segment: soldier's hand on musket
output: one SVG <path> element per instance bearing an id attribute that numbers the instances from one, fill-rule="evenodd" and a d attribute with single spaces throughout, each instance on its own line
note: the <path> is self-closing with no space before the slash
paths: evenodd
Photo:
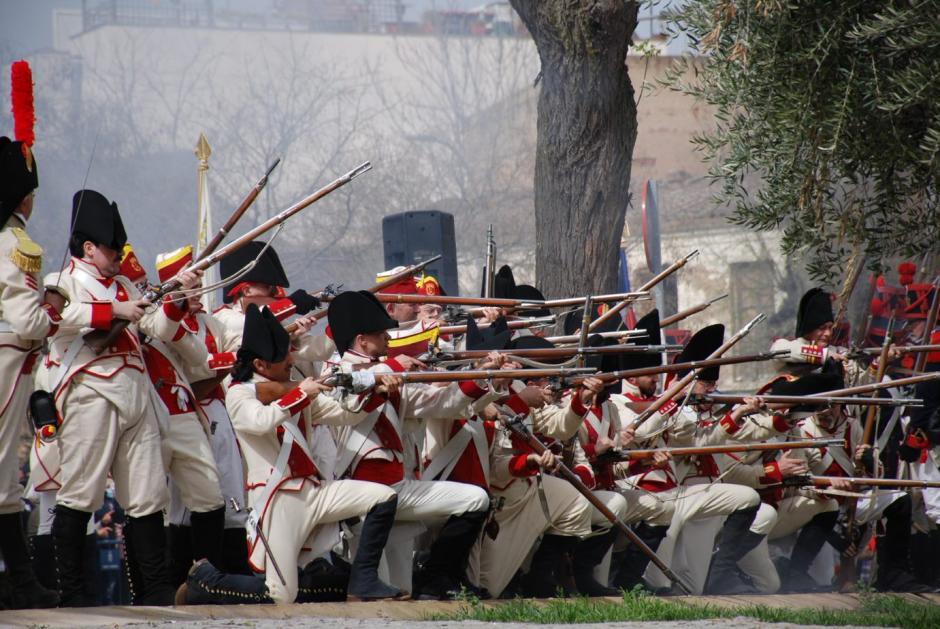
<path id="1" fill-rule="evenodd" d="M 659 469 L 663 469 L 667 468 L 672 457 L 671 453 L 665 452 L 654 452 L 652 459 L 652 463 L 651 467 Z"/>
<path id="2" fill-rule="evenodd" d="M 802 475 L 808 473 L 808 467 L 806 461 L 795 456 L 793 451 L 785 451 L 776 461 L 780 473 L 783 478 L 787 478 Z"/>
<path id="3" fill-rule="evenodd" d="M 186 271 L 184 270 L 177 274 L 175 278 L 180 284 L 183 290 L 189 290 L 194 288 L 200 284 L 203 273 L 203 270 Z"/>
<path id="4" fill-rule="evenodd" d="M 516 394 L 531 408 L 540 408 L 547 404 L 551 404 L 553 400 L 553 393 L 547 388 L 532 386 L 527 386 Z"/>
<path id="5" fill-rule="evenodd" d="M 304 316 L 296 319 L 293 323 L 295 326 L 290 335 L 292 340 L 295 340 L 305 335 L 316 325 L 317 321 L 310 316 Z"/>
<path id="6" fill-rule="evenodd" d="M 499 369 L 509 360 L 507 355 L 494 351 L 488 353 L 486 357 L 477 363 L 477 368 L 483 370 Z"/>
<path id="7" fill-rule="evenodd" d="M 322 392 L 327 392 L 333 388 L 328 385 L 319 381 L 313 377 L 307 377 L 298 384 L 299 388 L 311 399 L 315 398 Z"/>
<path id="8" fill-rule="evenodd" d="M 748 415 L 754 414 L 759 412 L 767 407 L 759 396 L 748 396 L 743 398 L 743 403 L 736 406 L 732 412 L 732 418 L 736 421 Z"/>
<path id="9" fill-rule="evenodd" d="M 400 376 L 393 374 L 381 374 L 376 376 L 378 383 L 374 389 L 377 393 L 390 395 L 395 394 L 400 390 L 404 383 L 404 379 Z"/>
<path id="10" fill-rule="evenodd" d="M 615 446 L 614 441 L 609 438 L 605 436 L 599 436 L 596 442 L 595 447 L 595 452 L 598 454 L 602 454 L 606 452 Z"/>
<path id="11" fill-rule="evenodd" d="M 868 451 L 872 449 L 872 444 L 863 443 L 856 446 L 854 454 L 854 461 L 858 462 L 862 461 Z"/>
<path id="12" fill-rule="evenodd" d="M 527 465 L 529 469 L 534 470 L 539 469 L 554 473 L 558 466 L 558 458 L 549 450 L 545 450 L 541 455 L 533 454 L 529 454 L 527 458 Z"/>
<path id="13" fill-rule="evenodd" d="M 407 371 L 423 370 L 427 369 L 427 365 L 418 359 L 404 354 L 395 356 L 395 361 Z"/>
<path id="14" fill-rule="evenodd" d="M 604 382 L 598 378 L 591 377 L 587 377 L 583 380 L 579 393 L 583 405 L 588 407 L 593 406 L 594 400 L 596 396 L 604 390 Z"/>
<path id="15" fill-rule="evenodd" d="M 511 386 L 513 378 L 495 378 L 492 383 L 497 390 L 504 390 Z M 521 369 L 521 364 L 507 360 L 505 356 L 500 357 L 505 361 L 498 367 L 502 370 Z"/>
<path id="16" fill-rule="evenodd" d="M 502 309 L 498 307 L 482 307 L 482 318 L 487 322 L 491 323 L 497 320 L 502 314 Z"/>
<path id="17" fill-rule="evenodd" d="M 899 359 L 903 356 L 903 352 L 899 348 L 892 343 L 888 351 L 887 358 L 889 362 L 894 361 Z"/>
<path id="18" fill-rule="evenodd" d="M 124 319 L 134 323 L 138 322 L 142 318 L 146 311 L 146 309 L 152 305 L 150 301 L 146 299 L 139 299 L 130 301 L 117 301 L 112 303 L 112 312 L 113 318 Z"/>
<path id="19" fill-rule="evenodd" d="M 833 478 L 830 483 L 831 488 L 838 490 L 845 491 L 852 491 L 856 488 L 852 482 L 845 479 L 838 478 Z"/>
<path id="20" fill-rule="evenodd" d="M 619 436 L 619 443 L 620 447 L 624 447 L 628 446 L 634 442 L 635 438 L 636 426 L 631 424 L 620 431 Z"/>

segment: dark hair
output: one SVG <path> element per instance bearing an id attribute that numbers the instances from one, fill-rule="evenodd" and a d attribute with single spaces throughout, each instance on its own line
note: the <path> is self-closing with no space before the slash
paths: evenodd
<path id="1" fill-rule="evenodd" d="M 231 372 L 232 382 L 235 383 L 247 382 L 251 379 L 255 372 L 252 362 L 258 356 L 245 348 L 239 348 L 236 355 L 236 361 Z"/>
<path id="2" fill-rule="evenodd" d="M 69 242 L 69 249 L 72 256 L 79 258 L 84 257 L 84 242 L 89 241 L 93 241 L 91 238 L 79 232 L 73 232 L 70 237 Z"/>

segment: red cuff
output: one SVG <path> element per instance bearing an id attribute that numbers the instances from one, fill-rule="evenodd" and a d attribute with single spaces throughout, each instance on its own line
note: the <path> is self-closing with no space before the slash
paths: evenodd
<path id="1" fill-rule="evenodd" d="M 172 321 L 177 322 L 181 322 L 186 315 L 186 311 L 179 307 L 176 301 L 165 300 L 163 304 L 163 310 L 165 315 Z"/>
<path id="2" fill-rule="evenodd" d="M 214 370 L 221 370 L 230 368 L 235 365 L 236 357 L 235 352 L 222 352 L 220 353 L 210 354 L 208 360 L 208 368 Z"/>
<path id="3" fill-rule="evenodd" d="M 930 447 L 930 441 L 924 436 L 913 433 L 909 433 L 905 439 L 904 444 L 915 449 L 926 449 Z"/>
<path id="4" fill-rule="evenodd" d="M 296 305 L 288 298 L 284 298 L 273 302 L 267 306 L 279 321 L 283 320 L 294 314 L 296 311 Z"/>
<path id="5" fill-rule="evenodd" d="M 46 313 L 50 321 L 50 327 L 46 337 L 54 336 L 58 330 L 58 324 L 61 320 L 61 316 L 57 310 L 52 305 L 44 302 L 41 307 Z"/>
<path id="6" fill-rule="evenodd" d="M 530 411 L 529 407 L 518 394 L 512 394 L 505 403 L 516 415 L 526 415 Z"/>
<path id="7" fill-rule="evenodd" d="M 570 407 L 575 414 L 582 417 L 588 413 L 589 409 L 583 404 L 577 389 L 572 393 L 571 398 Z"/>
<path id="8" fill-rule="evenodd" d="M 780 471 L 779 464 L 775 461 L 764 466 L 764 475 L 759 479 L 761 484 L 768 485 L 783 482 L 783 477 Z"/>
<path id="9" fill-rule="evenodd" d="M 777 432 L 781 433 L 785 433 L 790 432 L 791 426 L 783 414 L 775 413 L 773 416 L 773 427 Z"/>
<path id="10" fill-rule="evenodd" d="M 111 302 L 93 302 L 92 305 L 91 327 L 97 329 L 110 329 L 113 316 L 113 308 Z"/>
<path id="11" fill-rule="evenodd" d="M 822 363 L 825 351 L 824 349 L 816 345 L 805 345 L 801 346 L 800 353 L 807 361 L 813 364 L 817 364 Z"/>
<path id="12" fill-rule="evenodd" d="M 674 400 L 670 400 L 659 409 L 659 413 L 664 416 L 672 413 L 678 409 L 678 404 Z"/>
<path id="13" fill-rule="evenodd" d="M 475 400 L 483 396 L 487 390 L 478 386 L 475 381 L 469 380 L 459 381 L 459 387 L 464 394 Z"/>
<path id="14" fill-rule="evenodd" d="M 731 413 L 727 413 L 720 421 L 719 423 L 725 430 L 728 435 L 734 435 L 741 427 L 735 420 L 732 416 Z"/>
<path id="15" fill-rule="evenodd" d="M 395 372 L 404 372 L 408 370 L 394 359 L 396 358 L 389 358 L 383 363 Z"/>
<path id="16" fill-rule="evenodd" d="M 293 414 L 307 407 L 310 403 L 310 398 L 298 386 L 290 391 L 275 402 L 273 403 L 284 410 L 290 411 Z"/>
<path id="17" fill-rule="evenodd" d="M 538 471 L 537 469 L 530 469 L 527 462 L 528 458 L 528 454 L 520 454 L 512 457 L 508 466 L 510 474 L 515 477 L 526 477 L 535 475 Z"/>
<path id="18" fill-rule="evenodd" d="M 582 464 L 574 467 L 573 471 L 589 489 L 594 489 L 596 482 L 593 472 L 589 467 Z"/>

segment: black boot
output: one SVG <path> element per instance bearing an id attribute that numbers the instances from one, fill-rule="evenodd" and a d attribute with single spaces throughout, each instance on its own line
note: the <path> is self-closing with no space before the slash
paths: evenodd
<path id="1" fill-rule="evenodd" d="M 208 604 L 221 605 L 244 604 L 270 604 L 274 603 L 269 594 L 264 577 L 259 576 L 233 575 L 222 573 L 206 560 L 201 560 L 194 564 L 188 573 L 187 580 L 177 589 L 174 601 L 175 605 L 193 605 Z"/>
<path id="2" fill-rule="evenodd" d="M 429 556 L 420 570 L 414 575 L 412 598 L 419 600 L 453 600 L 459 597 L 462 578 L 466 570 L 469 555 L 478 538 L 489 511 L 476 511 L 457 516 L 451 516 L 430 548 Z"/>
<path id="3" fill-rule="evenodd" d="M 555 597 L 559 590 L 564 590 L 564 566 L 568 561 L 567 556 L 572 552 L 579 542 L 577 537 L 545 534 L 531 562 L 529 571 L 523 583 L 523 591 L 527 597 L 536 598 L 548 598 Z"/>
<path id="4" fill-rule="evenodd" d="M 624 552 L 615 554 L 612 560 L 612 572 L 616 572 L 611 584 L 619 590 L 631 591 L 638 585 L 644 585 L 643 575 L 650 561 L 649 557 L 634 544 L 630 543 Z M 634 527 L 635 534 L 655 553 L 660 543 L 668 531 L 669 526 L 655 526 L 644 523 L 640 523 Z"/>
<path id="5" fill-rule="evenodd" d="M 349 579 L 348 564 L 334 565 L 322 557 L 318 558 L 307 564 L 300 572 L 298 580 L 298 592 L 294 603 L 337 602 L 345 601 L 347 596 L 347 586 Z"/>
<path id="6" fill-rule="evenodd" d="M 877 542 L 877 552 L 878 568 L 875 589 L 882 591 L 907 592 L 918 593 L 933 592 L 934 588 L 918 581 L 913 575 L 910 561 L 911 519 L 912 504 L 910 494 L 905 494 L 884 510 L 883 516 L 886 520 L 885 535 Z"/>
<path id="7" fill-rule="evenodd" d="M 186 581 L 189 571 L 193 564 L 192 537 L 190 527 L 181 525 L 171 525 L 166 528 L 167 540 L 167 569 L 172 587 L 178 587 Z"/>
<path id="8" fill-rule="evenodd" d="M 781 579 L 781 592 L 789 593 L 822 591 L 829 588 L 825 586 L 819 586 L 808 574 L 809 567 L 822 548 L 835 526 L 839 514 L 838 510 L 817 514 L 801 530 L 794 545 L 790 558 L 780 575 Z"/>
<path id="9" fill-rule="evenodd" d="M 194 562 L 204 558 L 215 566 L 222 565 L 223 547 L 223 539 L 225 510 L 224 506 L 210 512 L 191 512 L 192 558 Z"/>
<path id="10" fill-rule="evenodd" d="M 81 607 L 95 604 L 85 596 L 84 574 L 86 532 L 91 513 L 80 511 L 57 504 L 52 527 L 52 533 L 58 581 L 59 605 L 63 607 Z"/>
<path id="11" fill-rule="evenodd" d="M 55 607 L 58 603 L 58 596 L 55 591 L 49 590 L 41 585 L 34 574 L 25 536 L 21 512 L 0 515 L 0 548 L 12 586 L 11 609 L 46 608 Z"/>
<path id="12" fill-rule="evenodd" d="M 55 567 L 55 558 L 54 547 L 51 533 L 47 534 L 35 535 L 29 539 L 32 558 L 32 564 L 34 573 L 37 579 L 43 587 L 55 591 L 57 590 L 57 581 Z"/>
<path id="13" fill-rule="evenodd" d="M 726 520 L 719 534 L 718 545 L 712 559 L 704 590 L 704 594 L 729 594 L 752 593 L 756 590 L 747 586 L 740 580 L 737 562 L 762 541 L 765 536 L 752 533 L 749 529 L 758 510 L 757 506 L 733 512 Z"/>
<path id="14" fill-rule="evenodd" d="M 170 584 L 166 561 L 166 541 L 162 513 L 158 512 L 141 517 L 127 517 L 124 532 L 128 544 L 127 561 L 132 579 L 139 582 L 134 583 L 134 605 L 171 605 L 174 600 L 175 589 Z"/>
<path id="15" fill-rule="evenodd" d="M 368 512 L 362 526 L 359 544 L 351 569 L 348 587 L 348 596 L 353 599 L 368 600 L 395 598 L 401 596 L 401 591 L 381 581 L 377 573 L 382 554 L 387 541 L 397 508 L 397 496 L 387 501 L 376 505 Z"/>
<path id="16" fill-rule="evenodd" d="M 593 575 L 593 570 L 602 560 L 613 544 L 617 534 L 618 529 L 613 529 L 602 534 L 587 538 L 579 543 L 573 552 L 573 575 L 579 594 L 586 596 L 618 596 L 621 591 L 598 582 Z"/>
<path id="17" fill-rule="evenodd" d="M 223 534 L 223 548 L 222 552 L 224 572 L 231 574 L 242 574 L 249 575 L 253 573 L 248 564 L 248 549 L 246 531 L 242 526 L 237 528 L 225 528 Z"/>

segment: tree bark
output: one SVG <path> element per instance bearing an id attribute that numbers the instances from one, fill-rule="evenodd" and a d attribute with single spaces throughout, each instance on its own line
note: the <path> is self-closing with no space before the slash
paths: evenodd
<path id="1" fill-rule="evenodd" d="M 637 21 L 638 2 L 618 0 L 509 0 L 534 38 L 541 59 L 541 87 L 538 103 L 537 144 L 535 170 L 536 271 L 539 287 L 550 297 L 614 291 L 617 287 L 618 252 L 629 195 L 631 163 L 637 128 L 634 92 L 626 66 L 626 56 Z"/>

